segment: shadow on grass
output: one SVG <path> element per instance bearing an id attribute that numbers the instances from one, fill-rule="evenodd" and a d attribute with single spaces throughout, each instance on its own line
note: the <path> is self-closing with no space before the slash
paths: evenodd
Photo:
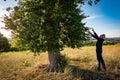
<path id="1" fill-rule="evenodd" d="M 81 69 L 78 67 L 72 66 L 68 66 L 67 68 L 66 66 L 65 72 L 66 74 L 71 75 L 75 77 L 79 78 L 83 80 L 120 80 L 120 75 L 118 74 L 109 73 L 100 71 L 98 72 L 99 71 L 94 71 L 94 72 L 89 70 Z M 111 77 L 111 75 L 112 75 L 112 76 Z"/>
<path id="2" fill-rule="evenodd" d="M 41 65 L 34 68 L 31 68 L 24 71 L 23 70 L 22 77 L 20 73 L 19 79 L 22 80 L 120 80 L 120 74 L 114 74 L 114 73 L 99 71 L 101 72 L 95 71 L 82 69 L 79 67 L 71 65 L 66 66 L 65 71 L 64 69 L 64 73 L 56 72 L 49 72 L 49 73 L 43 70 L 48 66 L 46 65 Z"/>

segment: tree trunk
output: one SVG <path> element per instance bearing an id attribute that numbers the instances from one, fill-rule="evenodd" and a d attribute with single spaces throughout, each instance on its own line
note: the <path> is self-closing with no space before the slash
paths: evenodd
<path id="1" fill-rule="evenodd" d="M 50 72 L 63 72 L 63 70 L 60 66 L 60 52 L 59 51 L 57 52 L 48 52 L 49 65 L 48 66 L 47 71 Z"/>

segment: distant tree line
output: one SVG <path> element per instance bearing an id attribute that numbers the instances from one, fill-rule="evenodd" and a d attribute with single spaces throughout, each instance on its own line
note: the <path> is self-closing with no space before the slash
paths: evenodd
<path id="1" fill-rule="evenodd" d="M 17 38 L 12 39 L 8 40 L 7 38 L 3 36 L 4 35 L 0 33 L 0 52 L 4 52 L 13 51 L 22 51 L 29 50 L 27 45 L 26 44 L 22 44 L 22 41 Z M 106 39 L 103 44 L 104 45 L 114 45 L 118 43 L 120 43 L 120 39 L 116 39 L 112 38 L 110 39 Z M 96 45 L 96 41 L 94 40 L 88 40 L 83 42 L 85 43 L 82 45 L 87 46 L 95 46 Z"/>
<path id="2" fill-rule="evenodd" d="M 28 50 L 26 46 L 21 44 L 21 41 L 17 39 L 12 40 L 14 39 L 10 39 L 10 40 L 3 36 L 4 35 L 0 33 L 0 52 L 4 52 L 15 51 L 21 51 Z"/>
<path id="3" fill-rule="evenodd" d="M 103 44 L 104 45 L 114 45 L 120 43 L 120 40 L 112 39 L 106 39 Z M 84 46 L 95 46 L 96 45 L 96 41 L 94 40 L 88 40 L 84 42 Z"/>
<path id="4" fill-rule="evenodd" d="M 7 38 L 3 36 L 4 35 L 0 33 L 0 52 L 8 52 L 10 50 L 10 46 L 9 42 Z"/>

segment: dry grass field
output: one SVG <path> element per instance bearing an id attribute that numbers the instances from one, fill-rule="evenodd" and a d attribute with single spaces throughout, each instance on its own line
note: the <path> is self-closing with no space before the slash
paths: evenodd
<path id="1" fill-rule="evenodd" d="M 35 57 L 33 53 L 29 51 L 15 52 L 1 53 L 0 56 L 0 80 L 120 80 L 120 44 L 116 44 L 118 45 L 114 45 L 104 46 L 103 49 L 103 55 L 106 65 L 107 69 L 106 71 L 102 70 L 103 71 L 97 71 L 97 63 L 95 50 L 95 46 L 85 47 L 84 47 L 77 49 L 66 48 L 62 51 L 60 52 L 63 54 L 68 58 L 69 64 L 66 68 L 65 67 L 64 73 L 55 73 L 57 72 L 51 73 L 53 72 L 48 73 L 45 71 L 44 70 L 44 69 L 48 63 L 47 55 L 47 51 L 46 53 L 42 53 L 38 56 Z"/>

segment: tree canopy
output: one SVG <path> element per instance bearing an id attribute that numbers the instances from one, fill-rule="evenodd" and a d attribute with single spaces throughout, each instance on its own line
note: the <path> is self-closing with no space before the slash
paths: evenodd
<path id="1" fill-rule="evenodd" d="M 4 20 L 6 25 L 5 26 L 13 30 L 13 32 L 15 35 L 15 36 L 20 38 L 24 43 L 25 44 L 29 46 L 29 50 L 30 48 L 33 52 L 46 51 L 50 51 L 59 50 L 63 49 L 64 46 L 73 47 L 71 48 L 80 47 L 81 45 L 83 40 L 87 39 L 86 38 L 84 26 L 84 22 L 83 24 L 82 21 L 85 17 L 82 13 L 82 12 L 78 7 L 77 9 L 78 4 L 76 3 L 81 3 L 82 0 L 67 0 L 69 1 L 61 0 L 54 0 L 50 1 L 46 0 L 20 0 L 18 6 L 15 6 L 14 9 L 11 10 L 10 15 L 11 16 L 6 16 Z"/>
<path id="2" fill-rule="evenodd" d="M 24 41 L 24 44 L 28 44 L 29 48 L 34 52 L 39 52 L 40 50 L 45 51 L 61 50 L 64 46 L 73 47 L 80 47 L 83 40 L 85 40 L 84 25 L 85 24 L 81 22 L 84 17 L 85 19 L 85 17 L 78 8 L 75 8 L 78 6 L 75 1 L 71 0 L 67 2 L 63 0 L 54 0 L 50 1 L 46 0 L 20 0 L 18 6 L 15 6 L 13 10 L 11 11 L 10 16 L 6 16 L 5 18 L 5 22 L 6 26 L 7 27 L 13 30 L 14 34 L 18 37 L 23 41 Z"/>
<path id="3" fill-rule="evenodd" d="M 10 7 L 6 10 L 10 12 L 10 15 L 5 17 L 4 19 L 5 21 L 5 26 L 10 29 L 11 29 L 15 36 L 19 38 L 22 42 L 22 43 L 27 45 L 31 51 L 32 50 L 33 52 L 48 51 L 61 50 L 66 46 L 71 47 L 73 48 L 82 46 L 82 41 L 86 40 L 85 29 L 85 23 L 82 22 L 82 21 L 85 17 L 82 10 L 79 9 L 81 8 L 77 8 L 81 3 L 81 5 L 88 1 L 89 6 L 90 5 L 92 5 L 94 1 L 95 4 L 100 1 L 98 0 L 67 0 L 69 1 L 61 0 L 51 0 L 53 1 L 45 0 L 19 0 L 18 5 L 19 6 L 15 6 L 12 10 Z"/>

